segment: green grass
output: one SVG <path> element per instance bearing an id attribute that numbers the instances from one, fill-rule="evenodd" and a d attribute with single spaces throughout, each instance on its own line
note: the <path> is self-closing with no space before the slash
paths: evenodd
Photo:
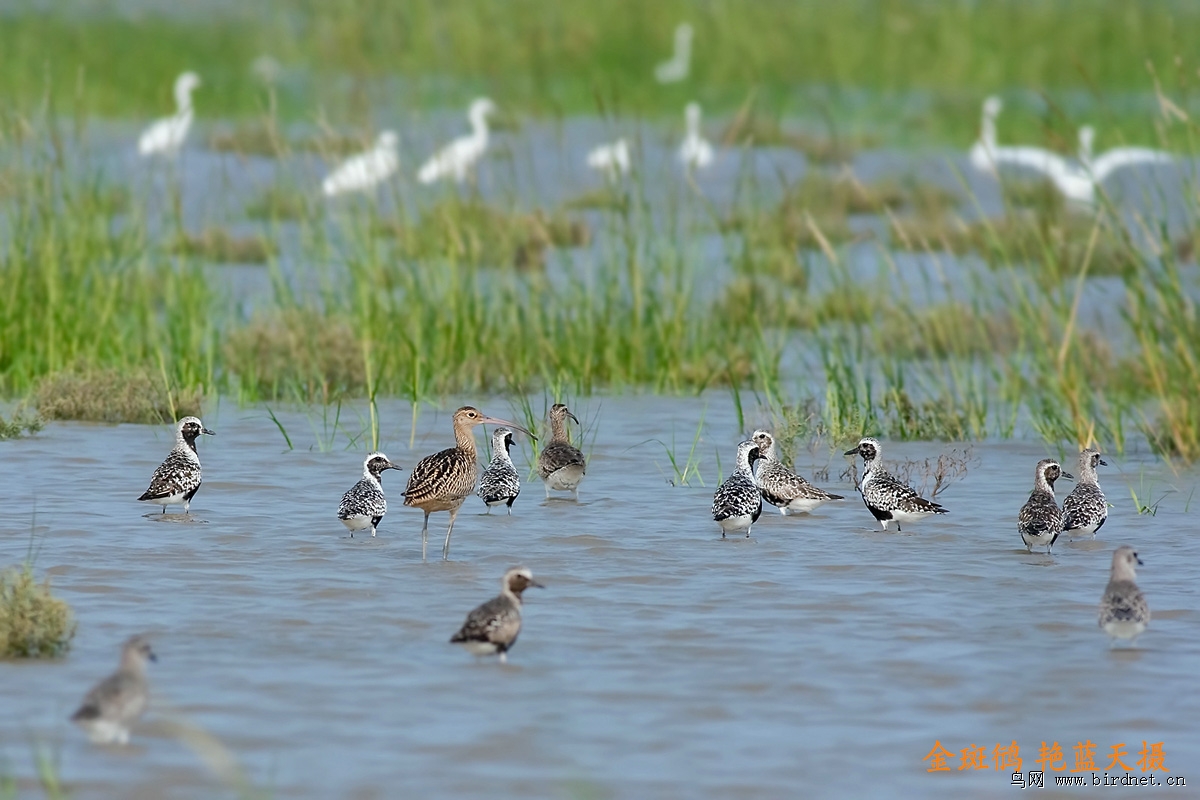
<path id="1" fill-rule="evenodd" d="M 19 410 L 6 418 L 0 414 L 0 440 L 20 438 L 27 435 L 35 434 L 43 428 L 44 422 L 41 417 L 27 415 Z"/>
<path id="2" fill-rule="evenodd" d="M 25 658 L 55 658 L 64 655 L 69 649 L 76 628 L 70 608 L 66 602 L 53 596 L 48 579 L 42 583 L 35 582 L 31 565 L 27 564 L 0 573 L 0 659 Z"/>

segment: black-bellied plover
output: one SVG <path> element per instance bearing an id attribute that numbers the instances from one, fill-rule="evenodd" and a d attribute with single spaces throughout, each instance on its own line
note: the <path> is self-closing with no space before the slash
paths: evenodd
<path id="1" fill-rule="evenodd" d="M 947 509 L 937 503 L 921 498 L 915 490 L 886 471 L 883 466 L 879 441 L 873 438 L 867 437 L 860 440 L 856 447 L 845 452 L 845 455 L 861 455 L 864 461 L 864 473 L 859 487 L 865 506 L 880 523 L 884 531 L 888 531 L 890 520 L 896 520 L 898 532 L 902 523 L 915 522 L 935 514 L 949 513 Z"/>
<path id="2" fill-rule="evenodd" d="M 784 466 L 778 458 L 775 440 L 769 432 L 757 429 L 751 439 L 758 447 L 761 457 L 756 466 L 755 479 L 765 501 L 779 508 L 781 514 L 810 512 L 826 502 L 845 499 L 841 496 L 834 495 L 816 487 Z"/>
<path id="3" fill-rule="evenodd" d="M 1035 469 L 1035 485 L 1028 500 L 1019 512 L 1017 527 L 1023 541 L 1031 553 L 1033 546 L 1045 545 L 1047 554 L 1051 552 L 1052 547 L 1062 530 L 1062 514 L 1055 501 L 1054 484 L 1059 477 L 1073 478 L 1070 474 L 1062 471 L 1061 466 L 1053 459 L 1041 459 Z"/>
<path id="4" fill-rule="evenodd" d="M 1144 564 L 1131 546 L 1120 546 L 1113 552 L 1110 577 L 1100 604 L 1098 624 L 1111 638 L 1110 645 L 1119 639 L 1135 641 L 1148 625 L 1151 615 L 1146 599 L 1136 583 L 1136 567 Z"/>
<path id="5" fill-rule="evenodd" d="M 726 538 L 726 534 L 744 532 L 749 539 L 753 523 L 757 521 L 762 512 L 762 494 L 754 479 L 752 463 L 761 457 L 759 449 L 753 441 L 746 440 L 738 444 L 734 470 L 715 492 L 712 507 L 712 516 L 722 529 L 722 538 Z"/>
<path id="6" fill-rule="evenodd" d="M 422 531 L 422 559 L 426 557 L 428 534 L 428 521 L 431 513 L 446 511 L 450 513 L 450 520 L 443 549 L 443 560 L 448 559 L 449 544 L 455 520 L 462 505 L 474 490 L 477 477 L 477 451 L 472 429 L 481 423 L 507 426 L 532 436 L 526 429 L 512 422 L 486 416 L 473 407 L 463 406 L 453 414 L 453 429 L 456 442 L 455 446 L 422 458 L 413 468 L 406 487 L 404 505 L 422 509 L 425 515 Z"/>
<path id="7" fill-rule="evenodd" d="M 463 645 L 472 654 L 483 656 L 498 654 L 501 662 L 506 661 L 506 652 L 515 644 L 521 629 L 522 592 L 529 587 L 545 588 L 541 583 L 535 582 L 529 569 L 522 567 L 513 567 L 506 571 L 502 580 L 502 591 L 499 595 L 471 611 L 459 631 L 451 637 L 450 642 Z"/>
<path id="8" fill-rule="evenodd" d="M 510 457 L 510 449 L 514 443 L 512 430 L 504 427 L 498 427 L 493 430 L 492 439 L 492 458 L 481 477 L 477 494 L 485 502 L 489 514 L 492 507 L 505 504 L 510 515 L 512 506 L 520 492 L 520 477 Z"/>
<path id="9" fill-rule="evenodd" d="M 148 705 L 149 687 L 146 677 L 146 662 L 158 660 L 147 640 L 141 635 L 130 637 L 123 645 L 119 669 L 91 689 L 70 719 L 86 732 L 93 742 L 105 744 L 110 743 L 124 744 L 129 741 L 129 727 L 140 718 Z"/>
<path id="10" fill-rule="evenodd" d="M 1064 500 L 1062 507 L 1063 517 L 1063 533 L 1070 538 L 1089 536 L 1093 537 L 1106 521 L 1109 506 L 1098 482 L 1096 467 L 1100 465 L 1108 466 L 1097 449 L 1087 448 L 1079 453 L 1077 483 Z"/>
<path id="11" fill-rule="evenodd" d="M 549 441 L 538 456 L 538 472 L 544 483 L 547 497 L 549 499 L 551 490 L 572 492 L 574 499 L 578 501 L 578 487 L 586 472 L 586 463 L 583 453 L 571 443 L 566 428 L 566 422 L 568 418 L 579 424 L 578 420 L 564 404 L 558 403 L 550 408 L 549 417 L 551 436 Z"/>
<path id="12" fill-rule="evenodd" d="M 214 435 L 214 431 L 207 429 L 198 417 L 186 416 L 178 422 L 174 447 L 153 474 L 148 489 L 137 499 L 161 505 L 165 516 L 167 505 L 184 505 L 184 514 L 188 513 L 191 500 L 202 484 L 201 465 L 196 448 L 196 440 L 201 434 Z"/>
<path id="13" fill-rule="evenodd" d="M 382 473 L 389 469 L 400 470 L 400 466 L 390 461 L 384 453 L 374 452 L 367 456 L 364 462 L 362 478 L 349 490 L 344 494 L 338 509 L 338 517 L 350 532 L 352 539 L 354 532 L 369 529 L 374 538 L 379 523 L 387 512 L 387 505 L 381 482 Z"/>

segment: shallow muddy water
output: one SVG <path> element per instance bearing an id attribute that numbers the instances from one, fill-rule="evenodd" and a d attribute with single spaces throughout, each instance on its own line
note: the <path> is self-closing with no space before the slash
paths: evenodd
<path id="1" fill-rule="evenodd" d="M 953 513 L 897 533 L 882 534 L 841 474 L 848 461 L 824 448 L 799 456 L 800 472 L 830 467 L 821 485 L 849 497 L 812 515 L 783 518 L 768 507 L 749 540 L 722 540 L 708 513 L 719 468 L 729 471 L 739 433 L 728 396 L 590 398 L 574 408 L 586 424 L 590 463 L 580 502 L 544 501 L 540 483 L 527 482 L 511 516 L 491 515 L 473 498 L 459 515 L 448 564 L 438 559 L 446 515 L 433 517 L 429 562 L 420 561 L 420 512 L 399 505 L 406 472 L 384 474 L 392 505 L 376 538 L 349 539 L 335 516 L 338 498 L 359 477 L 365 445 L 348 450 L 345 432 L 334 434 L 332 450 L 308 449 L 324 432 L 316 412 L 280 415 L 298 449 L 289 451 L 264 410 L 224 404 L 204 418 L 218 434 L 199 443 L 206 476 L 188 520 L 164 519 L 135 499 L 172 442 L 168 427 L 53 424 L 35 438 L 0 443 L 0 566 L 23 561 L 33 540 L 37 567 L 77 612 L 79 632 L 69 657 L 54 663 L 0 664 L 0 771 L 16 776 L 19 796 L 37 796 L 33 748 L 44 742 L 74 798 L 205 798 L 238 793 L 189 744 L 204 733 L 208 760 L 235 759 L 248 783 L 279 797 L 785 797 L 814 796 L 997 797 L 1011 794 L 1009 771 L 959 771 L 959 750 L 1016 743 L 1028 771 L 1042 742 L 1060 742 L 1070 768 L 1076 742 L 1092 740 L 1101 771 L 1114 744 L 1125 743 L 1131 768 L 1144 741 L 1162 743 L 1170 773 L 1200 787 L 1200 702 L 1194 689 L 1200 661 L 1198 473 L 1174 474 L 1148 454 L 1109 455 L 1100 479 L 1114 507 L 1096 542 L 1060 544 L 1052 557 L 1026 554 L 1014 526 L 1044 445 L 1028 442 L 976 445 L 970 473 L 938 496 Z M 66 720 L 89 686 L 114 668 L 120 641 L 138 630 L 150 632 L 161 660 L 151 667 L 154 705 L 123 751 L 92 746 Z M 446 642 L 473 606 L 495 595 L 505 567 L 524 563 L 548 588 L 526 592 L 525 628 L 506 665 L 476 659 Z M 1135 650 L 1111 650 L 1095 622 L 1113 547 L 1134 544 L 1145 563 L 1138 576 L 1155 616 Z M 404 467 L 451 442 L 449 411 L 423 410 L 409 450 L 409 408 L 399 403 L 382 405 L 383 450 Z M 702 416 L 701 470 L 706 486 L 671 486 L 669 461 L 655 438 L 675 441 L 682 462 Z M 888 446 L 887 461 L 934 456 L 951 445 L 915 442 Z M 927 773 L 935 740 L 951 751 L 950 772 Z M 1136 514 L 1128 486 L 1161 502 L 1156 516 Z M 489 415 L 513 416 L 504 398 L 477 403 Z"/>

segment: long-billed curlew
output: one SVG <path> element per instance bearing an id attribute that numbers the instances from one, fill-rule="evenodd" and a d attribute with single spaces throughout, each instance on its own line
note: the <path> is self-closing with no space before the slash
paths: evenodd
<path id="1" fill-rule="evenodd" d="M 569 418 L 579 424 L 578 420 L 564 404 L 558 403 L 550 408 L 549 417 L 551 429 L 551 438 L 540 454 L 538 460 L 538 472 L 544 483 L 548 499 L 552 490 L 573 492 L 574 500 L 578 500 L 578 487 L 586 472 L 586 461 L 582 452 L 571 444 L 566 428 L 566 419 Z"/>
<path id="2" fill-rule="evenodd" d="M 477 451 L 472 429 L 479 424 L 503 425 L 520 431 L 534 438 L 525 428 L 512 422 L 486 416 L 473 407 L 463 406 L 452 415 L 456 446 L 422 458 L 413 468 L 406 487 L 404 505 L 422 509 L 425 514 L 422 532 L 422 558 L 426 559 L 429 515 L 434 512 L 449 511 L 450 519 L 443 549 L 443 560 L 448 559 L 449 544 L 456 517 L 465 500 L 474 491 L 477 475 Z"/>

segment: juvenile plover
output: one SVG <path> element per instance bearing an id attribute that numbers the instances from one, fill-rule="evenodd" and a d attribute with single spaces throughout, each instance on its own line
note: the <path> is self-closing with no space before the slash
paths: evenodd
<path id="1" fill-rule="evenodd" d="M 196 448 L 196 440 L 201 434 L 215 435 L 213 431 L 204 427 L 200 419 L 188 415 L 178 422 L 174 447 L 153 474 L 149 487 L 137 500 L 142 501 L 151 501 L 161 506 L 165 515 L 167 505 L 183 504 L 185 515 L 189 510 L 191 500 L 201 486 L 201 465 Z"/>
<path id="2" fill-rule="evenodd" d="M 1106 521 L 1109 506 L 1098 482 L 1096 469 L 1098 465 L 1108 466 L 1097 449 L 1086 448 L 1079 454 L 1077 483 L 1064 500 L 1062 507 L 1063 515 L 1063 533 L 1070 538 L 1089 536 L 1093 538 Z"/>
<path id="3" fill-rule="evenodd" d="M 492 507 L 505 504 L 510 515 L 512 506 L 520 492 L 520 477 L 510 457 L 510 449 L 514 443 L 512 431 L 505 427 L 498 427 L 493 430 L 492 441 L 492 458 L 481 477 L 477 494 L 485 502 L 489 514 Z"/>
<path id="4" fill-rule="evenodd" d="M 422 558 L 426 557 L 429 515 L 443 510 L 449 512 L 450 519 L 443 548 L 443 560 L 448 559 L 449 543 L 457 515 L 466 498 L 474 492 L 477 478 L 477 451 L 472 429 L 479 424 L 504 425 L 532 436 L 523 427 L 511 422 L 486 416 L 476 408 L 465 406 L 458 409 L 452 417 L 456 446 L 422 458 L 413 468 L 406 486 L 404 505 L 422 509 L 425 515 L 422 531 Z"/>
<path id="5" fill-rule="evenodd" d="M 722 529 L 722 539 L 729 533 L 745 532 L 746 537 L 750 538 L 751 526 L 758 520 L 762 510 L 762 494 L 754 479 L 752 463 L 761 457 L 760 451 L 753 441 L 739 442 L 734 470 L 715 492 L 712 507 L 712 516 Z"/>
<path id="6" fill-rule="evenodd" d="M 144 714 L 149 698 L 149 688 L 145 673 L 147 660 L 156 662 L 157 658 L 145 637 L 137 635 L 124 642 L 118 670 L 93 687 L 70 719 L 86 732 L 93 742 L 104 744 L 111 743 L 126 744 L 129 740 L 129 727 Z"/>
<path id="7" fill-rule="evenodd" d="M 541 583 L 535 582 L 529 569 L 522 567 L 513 567 L 506 571 L 501 582 L 502 591 L 498 596 L 479 606 L 470 612 L 460 630 L 451 637 L 450 643 L 461 644 L 474 655 L 483 656 L 498 654 L 501 662 L 506 662 L 506 652 L 515 644 L 521 629 L 522 592 L 529 587 L 545 588 Z"/>
<path id="8" fill-rule="evenodd" d="M 564 404 L 558 403 L 550 408 L 549 419 L 551 430 L 551 439 L 541 451 L 538 460 L 538 472 L 544 483 L 547 497 L 549 499 L 551 490 L 572 492 L 575 500 L 578 500 L 578 487 L 586 472 L 586 463 L 583 453 L 576 447 L 571 444 L 566 428 L 566 418 L 580 423 Z"/>
<path id="9" fill-rule="evenodd" d="M 751 438 L 758 448 L 761 456 L 756 466 L 755 480 L 761 491 L 763 500 L 779 508 L 781 514 L 810 512 L 826 502 L 845 499 L 814 486 L 784 466 L 778 459 L 775 440 L 769 432 L 757 429 Z"/>
<path id="10" fill-rule="evenodd" d="M 902 523 L 915 522 L 932 515 L 949 513 L 947 509 L 937 503 L 921 498 L 915 490 L 885 470 L 882 461 L 880 444 L 875 438 L 862 438 L 855 448 L 846 451 L 845 455 L 862 455 L 864 462 L 864 472 L 860 485 L 860 490 L 865 506 L 881 524 L 884 531 L 888 531 L 890 521 L 894 519 L 900 532 Z"/>
<path id="11" fill-rule="evenodd" d="M 351 538 L 356 531 L 370 529 L 373 538 L 376 534 L 377 526 L 387 512 L 387 505 L 381 482 L 382 473 L 389 469 L 400 470 L 400 466 L 390 461 L 384 453 L 374 452 L 367 456 L 364 462 L 362 478 L 349 490 L 344 494 L 338 509 L 338 517 L 350 532 Z"/>
<path id="12" fill-rule="evenodd" d="M 1033 546 L 1046 545 L 1046 553 L 1050 553 L 1053 545 L 1062 530 L 1062 514 L 1055 501 L 1054 484 L 1059 477 L 1073 478 L 1053 459 L 1044 459 L 1039 461 L 1035 469 L 1035 485 L 1028 500 L 1019 512 L 1017 527 L 1023 541 L 1031 553 Z"/>
<path id="13" fill-rule="evenodd" d="M 1134 643 L 1136 639 L 1146 628 L 1150 620 L 1150 610 L 1143 594 L 1136 583 L 1136 567 L 1144 564 L 1131 546 L 1120 546 L 1113 552 L 1110 577 L 1100 604 L 1098 624 L 1111 637 L 1110 646 L 1118 639 L 1127 639 Z"/>

